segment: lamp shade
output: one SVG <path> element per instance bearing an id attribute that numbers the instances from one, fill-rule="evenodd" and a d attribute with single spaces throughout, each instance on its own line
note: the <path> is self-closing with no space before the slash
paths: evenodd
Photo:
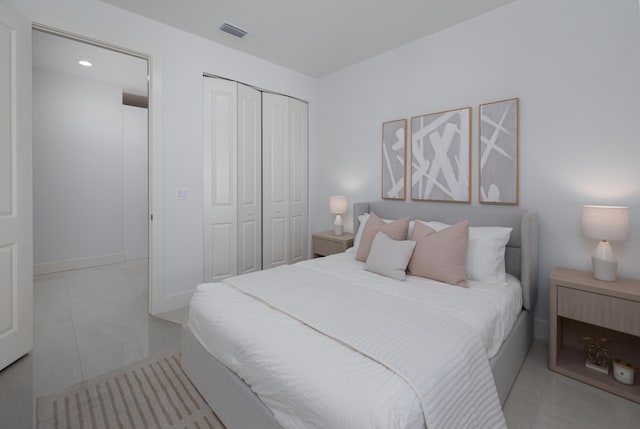
<path id="1" fill-rule="evenodd" d="M 342 214 L 347 213 L 348 209 L 348 201 L 346 196 L 330 196 L 330 214 Z"/>
<path id="2" fill-rule="evenodd" d="M 627 207 L 586 205 L 582 207 L 582 232 L 583 236 L 596 239 L 613 241 L 622 240 L 628 240 L 629 236 L 629 211 Z"/>

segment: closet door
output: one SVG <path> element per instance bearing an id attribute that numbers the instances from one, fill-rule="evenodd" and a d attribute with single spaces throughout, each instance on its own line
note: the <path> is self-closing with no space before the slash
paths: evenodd
<path id="1" fill-rule="evenodd" d="M 238 220 L 239 224 L 238 237 L 238 275 L 262 269 L 262 149 L 262 92 L 238 83 Z"/>
<path id="2" fill-rule="evenodd" d="M 237 271 L 237 231 L 238 227 L 237 176 L 237 83 L 211 78 L 204 78 L 204 151 L 203 156 L 204 190 L 204 281 L 217 281 L 235 275 Z"/>
<path id="3" fill-rule="evenodd" d="M 289 98 L 279 95 L 264 93 L 263 98 L 263 256 L 263 270 L 288 263 L 289 253 Z"/>
<path id="4" fill-rule="evenodd" d="M 297 263 L 308 258 L 308 224 L 307 183 L 308 179 L 307 172 L 307 164 L 308 131 L 307 122 L 308 116 L 306 103 L 293 99 L 289 99 L 289 112 L 290 158 L 289 167 L 290 181 L 289 204 L 290 229 L 289 236 L 289 263 Z"/>

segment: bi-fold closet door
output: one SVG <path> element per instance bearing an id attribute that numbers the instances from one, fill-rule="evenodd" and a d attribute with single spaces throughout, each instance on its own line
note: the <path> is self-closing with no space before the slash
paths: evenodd
<path id="1" fill-rule="evenodd" d="M 307 104 L 285 96 L 263 93 L 253 88 L 231 81 L 204 77 L 204 281 L 218 281 L 231 276 L 303 260 L 308 258 L 307 213 Z"/>
<path id="2" fill-rule="evenodd" d="M 204 180 L 204 281 L 218 281 L 231 276 L 261 269 L 262 259 L 261 229 L 262 225 L 261 191 L 261 92 L 247 86 L 221 79 L 204 78 L 203 176 Z"/>
<path id="3" fill-rule="evenodd" d="M 280 265 L 298 262 L 308 258 L 307 205 L 307 104 L 282 95 L 263 93 L 263 268 L 267 269 Z"/>

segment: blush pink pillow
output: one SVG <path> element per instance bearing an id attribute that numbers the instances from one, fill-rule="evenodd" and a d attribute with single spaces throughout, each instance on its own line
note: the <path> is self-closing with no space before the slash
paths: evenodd
<path id="1" fill-rule="evenodd" d="M 399 220 L 387 223 L 380 219 L 376 214 L 371 212 L 363 230 L 362 236 L 358 247 L 355 259 L 362 262 L 366 261 L 370 252 L 371 247 L 376 234 L 380 231 L 384 232 L 387 236 L 394 240 L 406 240 L 409 226 L 409 217 L 406 217 Z"/>
<path id="2" fill-rule="evenodd" d="M 412 257 L 408 265 L 408 272 L 413 275 L 427 278 L 458 286 L 467 287 L 466 274 L 466 261 L 469 238 L 469 226 L 468 221 L 464 221 L 437 232 L 420 222 L 416 222 L 411 238 L 416 244 Z"/>

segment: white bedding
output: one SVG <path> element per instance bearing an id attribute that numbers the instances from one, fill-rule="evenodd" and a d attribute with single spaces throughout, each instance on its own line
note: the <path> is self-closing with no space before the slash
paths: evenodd
<path id="1" fill-rule="evenodd" d="M 417 428 L 425 426 L 419 399 L 409 385 L 399 376 L 378 363 L 250 297 L 223 283 L 199 285 L 192 300 L 188 325 L 191 331 L 209 352 L 244 379 L 273 412 L 275 417 L 284 428 L 317 427 Z M 476 329 L 488 354 L 478 358 L 487 359 L 495 354 L 516 320 L 522 302 L 520 286 L 514 278 L 510 278 L 507 286 L 483 284 L 471 281 L 467 289 L 409 276 L 404 284 L 363 270 L 364 263 L 355 261 L 353 254 L 347 253 L 297 264 L 301 268 L 340 279 L 349 278 L 360 287 L 367 287 L 413 301 L 433 303 Z"/>

